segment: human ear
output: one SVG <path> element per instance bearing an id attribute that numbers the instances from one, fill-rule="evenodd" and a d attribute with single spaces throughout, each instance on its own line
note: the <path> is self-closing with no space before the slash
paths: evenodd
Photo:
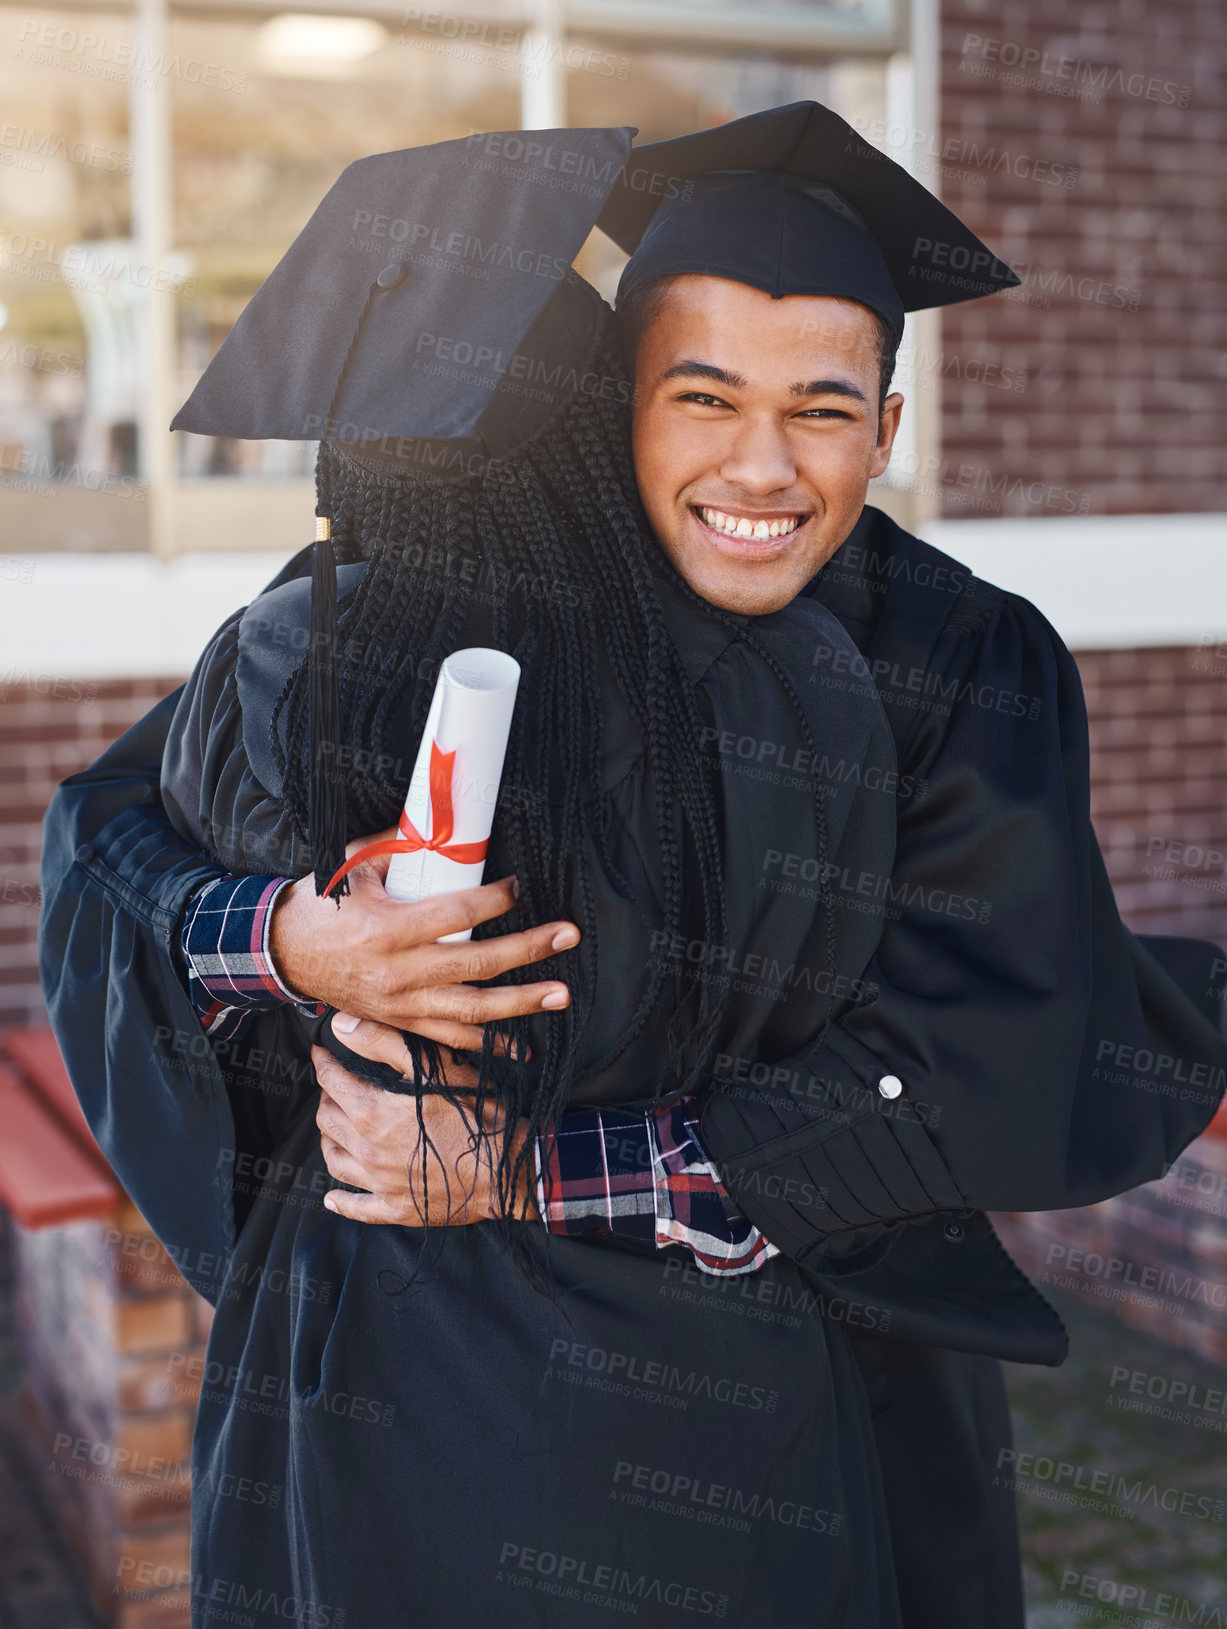
<path id="1" fill-rule="evenodd" d="M 900 393 L 894 391 L 886 398 L 880 415 L 877 440 L 870 464 L 870 478 L 880 476 L 887 468 L 900 422 L 904 399 Z"/>

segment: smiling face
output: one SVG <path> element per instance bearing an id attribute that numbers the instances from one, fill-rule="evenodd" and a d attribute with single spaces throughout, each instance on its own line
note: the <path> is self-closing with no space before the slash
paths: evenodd
<path id="1" fill-rule="evenodd" d="M 763 615 L 787 605 L 849 535 L 864 505 L 869 479 L 885 471 L 904 399 L 893 393 L 879 415 L 880 374 L 877 324 L 869 309 L 850 301 L 799 294 L 777 299 L 746 284 L 709 276 L 686 275 L 671 279 L 638 344 L 633 432 L 634 462 L 639 491 L 654 532 L 669 558 L 695 591 L 713 604 L 748 615 Z"/>

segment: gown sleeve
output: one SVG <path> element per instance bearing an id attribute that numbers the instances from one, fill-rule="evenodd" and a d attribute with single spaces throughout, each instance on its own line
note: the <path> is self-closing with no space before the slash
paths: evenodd
<path id="1" fill-rule="evenodd" d="M 884 1237 L 899 1225 L 944 1211 L 1031 1210 L 1082 1206 L 1157 1177 L 1212 1117 L 1227 1082 L 1227 1053 L 1217 1019 L 1227 961 L 1214 945 L 1191 940 L 1135 937 L 1122 925 L 1090 819 L 1088 724 L 1078 670 L 1055 630 L 1025 599 L 1001 593 L 977 640 L 958 627 L 939 643 L 932 667 L 945 700 L 931 707 L 913 736 L 907 765 L 920 794 L 900 804 L 895 868 L 883 895 L 887 920 L 869 974 L 878 995 L 843 1015 L 822 1044 L 803 1048 L 760 1077 L 740 1059 L 729 1060 L 728 1079 L 705 1093 L 700 1137 L 738 1204 L 773 1242 L 804 1265 Z M 856 879 L 839 876 L 836 890 L 856 887 Z"/>
<path id="2" fill-rule="evenodd" d="M 234 1144 L 221 1070 L 205 1038 L 173 958 L 181 913 L 190 895 L 220 874 L 220 866 L 200 852 L 166 840 L 166 822 L 149 818 L 158 805 L 158 782 L 164 741 L 180 692 L 161 702 L 86 771 L 62 783 L 44 820 L 40 957 L 44 992 L 52 1027 L 89 1125 L 117 1175 L 186 1277 L 207 1298 L 214 1301 L 234 1238 L 233 1218 L 216 1185 L 221 1149 Z"/>
<path id="3" fill-rule="evenodd" d="M 230 1179 L 238 1163 L 272 1147 L 274 1122 L 284 1115 L 308 1075 L 297 1056 L 286 1066 L 270 1064 L 285 1009 L 248 1024 L 242 1043 L 209 1044 L 176 962 L 181 921 L 189 901 L 226 869 L 216 855 L 170 826 L 159 792 L 164 755 L 172 723 L 189 687 L 182 687 L 158 704 L 85 771 L 65 781 L 54 795 L 44 822 L 40 967 L 49 1017 L 86 1120 L 119 1178 L 184 1275 L 205 1298 L 215 1302 L 245 1208 Z M 216 664 L 216 640 L 193 677 L 193 686 Z M 276 581 L 283 581 L 304 563 L 301 556 Z"/>

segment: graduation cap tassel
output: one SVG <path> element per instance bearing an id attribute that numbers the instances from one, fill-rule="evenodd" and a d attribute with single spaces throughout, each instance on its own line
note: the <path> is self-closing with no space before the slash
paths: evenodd
<path id="1" fill-rule="evenodd" d="M 337 578 L 329 517 L 317 516 L 312 572 L 311 609 L 311 641 L 308 656 L 309 730 L 311 765 L 308 812 L 308 822 L 316 891 L 321 897 L 345 859 L 346 833 L 346 806 L 344 782 L 339 768 L 340 700 L 336 659 L 337 627 Z M 333 892 L 337 899 L 348 890 L 348 881 L 342 877 Z"/>

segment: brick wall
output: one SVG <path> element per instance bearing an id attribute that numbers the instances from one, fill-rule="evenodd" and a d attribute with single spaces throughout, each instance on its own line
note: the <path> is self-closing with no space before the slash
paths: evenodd
<path id="1" fill-rule="evenodd" d="M 114 681 L 97 683 L 41 675 L 24 684 L 0 687 L 0 1027 L 44 1021 L 36 958 L 40 824 L 44 810 L 58 782 L 86 767 L 179 680 Z"/>
<path id="2" fill-rule="evenodd" d="M 136 1209 L 125 1199 L 113 1223 L 86 1222 L 30 1233 L 13 1228 L 18 1322 L 24 1361 L 22 1408 L 35 1472 L 100 1614 L 117 1629 L 185 1629 L 188 1622 L 190 1455 L 191 1435 L 211 1308 L 189 1288 Z"/>
<path id="3" fill-rule="evenodd" d="M 1227 945 L 1227 645 L 1217 649 L 1163 648 L 1085 652 L 1077 656 L 1091 721 L 1092 816 L 1123 917 L 1135 931 L 1203 936 Z"/>
<path id="4" fill-rule="evenodd" d="M 1039 1287 L 1071 1292 L 1111 1312 L 1124 1323 L 1195 1352 L 1219 1364 L 1227 1364 L 1227 1320 L 1224 1316 L 1227 1262 L 1227 1137 L 1216 1129 L 1198 1139 L 1173 1164 L 1166 1178 L 1083 1209 L 998 1216 L 993 1220 L 1010 1253 Z"/>
<path id="5" fill-rule="evenodd" d="M 1227 646 L 1084 652 L 1078 656 L 1091 720 L 1093 816 L 1125 920 L 1138 931 L 1179 933 L 1227 941 Z M 70 682 L 20 687 L 0 691 L 0 1025 L 35 1023 L 43 1020 L 36 961 L 39 825 L 46 803 L 59 780 L 83 768 L 177 681 L 169 680 L 89 684 Z"/>
<path id="6" fill-rule="evenodd" d="M 1221 267 L 1227 203 L 1220 179 L 1227 165 L 1227 56 L 1222 49 L 1224 14 L 1218 0 L 1105 0 L 1088 7 L 1057 0 L 986 6 L 983 0 L 941 0 L 941 132 L 921 133 L 920 174 L 1025 280 L 1016 292 L 951 308 L 942 318 L 944 505 L 946 514 L 1217 512 L 1227 508 L 1227 474 L 1221 456 L 1221 425 L 1227 405 L 1227 377 L 1215 361 L 1227 336 Z"/>

